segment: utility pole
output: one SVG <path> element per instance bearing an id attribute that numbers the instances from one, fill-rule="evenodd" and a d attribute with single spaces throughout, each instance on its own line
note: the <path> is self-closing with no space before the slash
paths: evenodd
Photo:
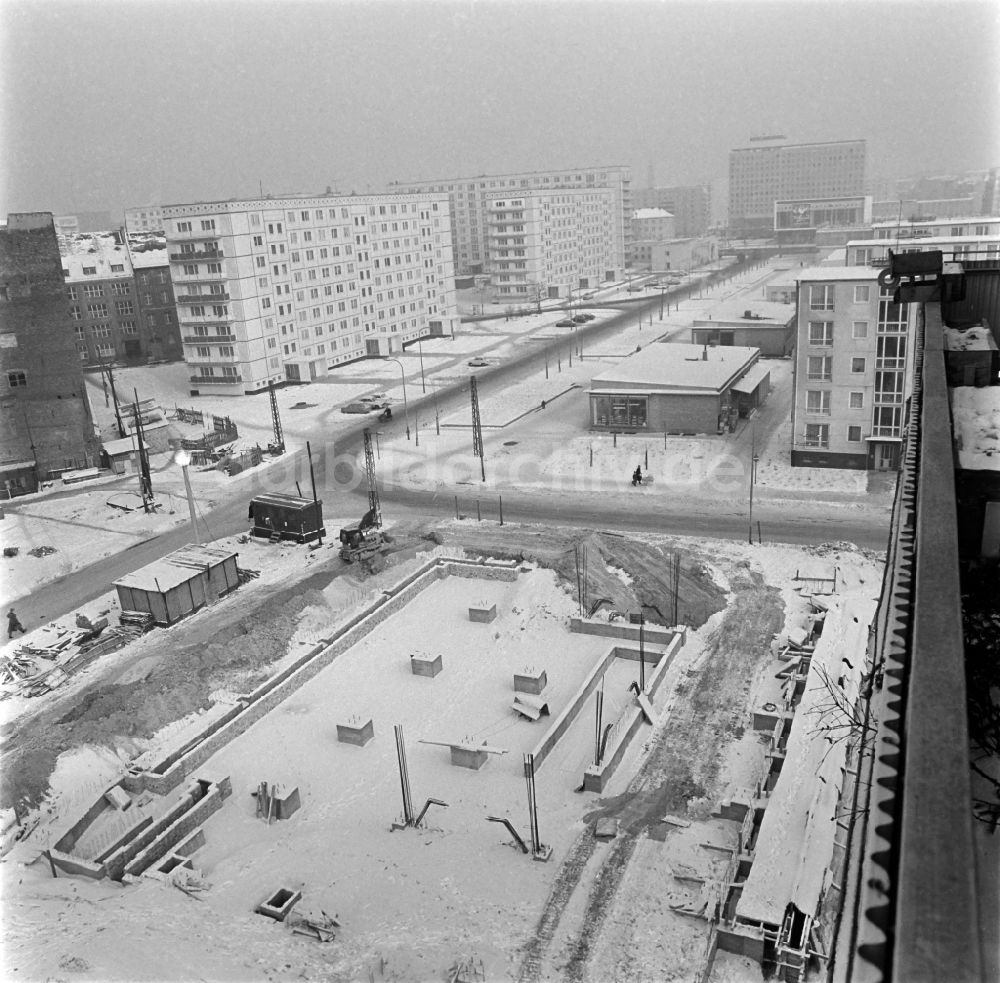
<path id="1" fill-rule="evenodd" d="M 148 456 L 144 442 L 144 438 L 141 421 L 141 416 L 137 392 L 134 388 L 135 403 L 134 407 L 135 437 L 138 442 L 138 457 L 140 484 L 140 490 L 142 498 L 144 511 L 148 513 L 152 511 L 153 491 L 152 487 Z"/>
<path id="2" fill-rule="evenodd" d="M 753 545 L 753 519 L 752 515 L 753 499 L 753 492 L 756 476 L 756 467 L 758 459 L 755 446 L 756 440 L 756 423 L 754 423 L 752 434 L 752 449 L 750 479 L 749 498 L 749 521 L 748 540 L 749 544 Z"/>
<path id="3" fill-rule="evenodd" d="M 313 496 L 313 500 L 316 512 L 318 544 L 321 547 L 323 542 L 322 533 L 322 522 L 320 518 L 320 513 L 312 460 L 310 443 L 308 440 L 306 446 L 310 472 L 310 476 Z"/>
<path id="4" fill-rule="evenodd" d="M 271 454 L 275 456 L 282 454 L 285 448 L 283 437 L 283 431 L 277 404 L 276 392 L 274 388 L 273 381 L 269 382 L 269 391 L 273 431 L 273 443 L 269 445 L 268 449 Z"/>
<path id="5" fill-rule="evenodd" d="M 98 353 L 98 359 L 101 370 L 107 374 L 108 381 L 110 386 L 119 436 L 121 439 L 127 436 L 121 415 L 113 377 L 113 373 L 110 364 L 106 365 L 99 351 Z"/>
<path id="6" fill-rule="evenodd" d="M 474 454 L 480 457 L 482 481 L 485 481 L 485 474 L 484 451 L 478 395 L 477 380 L 474 374 L 470 378 L 470 387 L 472 414 L 473 442 Z"/>

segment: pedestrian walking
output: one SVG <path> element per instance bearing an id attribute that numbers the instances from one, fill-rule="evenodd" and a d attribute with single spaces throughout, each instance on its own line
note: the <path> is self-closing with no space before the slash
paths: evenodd
<path id="1" fill-rule="evenodd" d="M 641 466 L 637 466 L 632 476 L 632 485 L 634 486 L 641 485 L 642 481 L 642 477 Z"/>
<path id="2" fill-rule="evenodd" d="M 8 639 L 13 639 L 15 632 L 26 633 L 25 629 L 19 620 L 15 610 L 12 607 L 8 612 Z"/>

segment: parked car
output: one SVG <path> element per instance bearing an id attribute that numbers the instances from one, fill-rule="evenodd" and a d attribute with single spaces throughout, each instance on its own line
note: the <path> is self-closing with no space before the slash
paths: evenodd
<path id="1" fill-rule="evenodd" d="M 565 318 L 556 322 L 556 327 L 574 327 L 576 323 L 572 318 Z"/>
<path id="2" fill-rule="evenodd" d="M 595 292 L 587 292 L 582 295 L 582 299 L 587 300 L 592 300 L 595 296 Z"/>
<path id="3" fill-rule="evenodd" d="M 347 414 L 366 414 L 376 409 L 374 405 L 367 402 L 357 401 L 348 404 L 341 408 L 341 412 Z"/>
<path id="4" fill-rule="evenodd" d="M 640 292 L 643 288 L 637 285 L 631 285 L 627 287 L 627 292 L 631 293 L 636 292 Z"/>
<path id="5" fill-rule="evenodd" d="M 480 358 L 474 358 L 467 363 L 468 366 L 473 367 L 484 367 L 489 365 L 488 361 L 484 359 Z"/>
<path id="6" fill-rule="evenodd" d="M 594 320 L 596 316 L 590 313 L 586 312 L 580 312 L 576 317 L 582 318 L 586 321 L 590 321 Z"/>
<path id="7" fill-rule="evenodd" d="M 590 318 L 588 316 L 581 314 L 577 314 L 572 317 L 571 320 L 574 324 L 582 324 L 587 323 Z"/>
<path id="8" fill-rule="evenodd" d="M 360 397 L 358 401 L 363 403 L 384 404 L 386 401 L 386 397 L 384 393 L 378 393 L 368 396 Z"/>

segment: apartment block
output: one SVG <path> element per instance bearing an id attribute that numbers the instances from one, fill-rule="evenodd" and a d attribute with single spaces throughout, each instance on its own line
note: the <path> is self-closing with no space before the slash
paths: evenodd
<path id="1" fill-rule="evenodd" d="M 703 235 L 711 225 L 711 188 L 707 185 L 660 187 L 632 190 L 632 205 L 635 209 L 656 208 L 670 212 L 675 217 L 676 233 L 678 237 L 693 237 Z"/>
<path id="2" fill-rule="evenodd" d="M 138 301 L 140 347 L 144 357 L 154 361 L 181 359 L 183 354 L 165 235 L 161 232 L 135 232 L 126 234 L 126 242 L 134 275 L 135 290 Z"/>
<path id="3" fill-rule="evenodd" d="M 457 321 L 448 198 L 444 195 L 293 196 L 164 206 L 164 223 L 185 361 L 189 364 L 192 393 L 238 394 L 259 392 L 271 383 L 309 381 L 325 375 L 336 365 L 370 355 L 384 355 L 401 350 L 403 343 L 426 335 L 450 333 Z"/>
<path id="4" fill-rule="evenodd" d="M 899 467 L 906 406 L 912 388 L 914 319 L 912 305 L 894 303 L 892 288 L 881 288 L 878 282 L 879 269 L 867 266 L 807 268 L 798 275 L 797 343 L 795 353 L 791 461 L 793 466 L 894 470 Z"/>
<path id="5" fill-rule="evenodd" d="M 670 240 L 677 237 L 675 216 L 669 211 L 659 208 L 641 208 L 634 211 L 631 224 L 633 241 L 657 241 Z"/>
<path id="6" fill-rule="evenodd" d="M 728 223 L 730 234 L 738 236 L 770 236 L 773 231 L 775 202 L 864 195 L 865 183 L 866 145 L 864 140 L 801 144 L 776 143 L 770 137 L 751 140 L 751 146 L 731 150 L 729 160 L 729 211 Z"/>
<path id="7" fill-rule="evenodd" d="M 134 363 L 147 360 L 148 350 L 141 337 L 139 307 L 131 259 L 122 232 L 82 233 L 58 237 L 67 301 L 67 329 L 76 345 L 78 359 L 85 365 L 96 365 L 103 362 L 126 361 Z"/>
<path id="8" fill-rule="evenodd" d="M 0 483 L 0 498 L 33 492 L 39 482 L 69 469 L 94 466 L 99 450 L 85 390 L 82 367 L 67 320 L 66 293 L 52 213 L 11 213 L 5 226 L 0 226 Z"/>
<path id="9" fill-rule="evenodd" d="M 125 229 L 128 233 L 141 232 L 162 232 L 164 228 L 164 222 L 163 207 L 155 205 L 149 205 L 125 209 L 124 216 Z"/>
<path id="10" fill-rule="evenodd" d="M 510 196 L 514 191 L 525 192 L 532 190 L 550 192 L 556 189 L 595 189 L 605 187 L 612 190 L 616 219 L 606 251 L 609 258 L 603 279 L 617 279 L 625 268 L 632 210 L 630 168 L 619 165 L 561 170 L 541 171 L 412 182 L 394 182 L 391 186 L 394 191 L 448 194 L 451 212 L 453 252 L 456 274 L 462 276 L 494 272 L 489 246 L 488 212 L 490 200 L 498 194 Z"/>
<path id="11" fill-rule="evenodd" d="M 497 302 L 573 296 L 573 292 L 596 288 L 606 276 L 610 259 L 609 246 L 618 218 L 615 196 L 611 188 L 519 192 L 514 195 L 498 194 L 487 201 L 487 246 L 492 259 L 492 290 Z"/>

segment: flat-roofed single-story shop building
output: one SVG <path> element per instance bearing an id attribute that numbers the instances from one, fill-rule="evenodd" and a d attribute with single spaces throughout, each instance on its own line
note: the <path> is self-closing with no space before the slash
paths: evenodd
<path id="1" fill-rule="evenodd" d="M 769 368 L 759 363 L 760 349 L 734 346 L 716 347 L 677 343 L 654 343 L 623 360 L 614 367 L 593 377 L 590 391 L 590 428 L 599 431 L 647 431 L 655 433 L 715 433 L 734 427 L 737 417 L 747 415 L 765 400 L 770 388 Z"/>

